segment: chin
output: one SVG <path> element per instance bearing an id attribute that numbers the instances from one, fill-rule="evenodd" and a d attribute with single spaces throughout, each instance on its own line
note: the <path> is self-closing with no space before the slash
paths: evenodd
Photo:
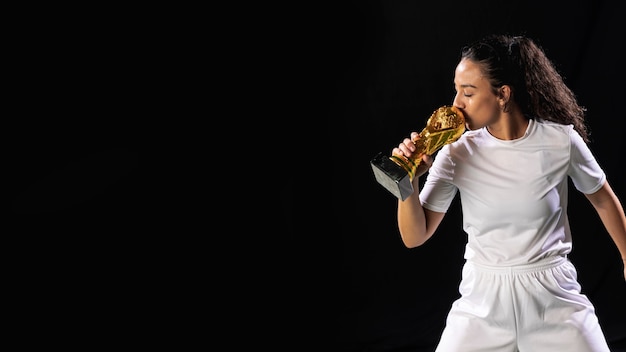
<path id="1" fill-rule="evenodd" d="M 482 128 L 486 126 L 485 124 L 477 124 L 470 120 L 467 120 L 466 118 L 465 122 L 466 130 L 477 130 Z"/>

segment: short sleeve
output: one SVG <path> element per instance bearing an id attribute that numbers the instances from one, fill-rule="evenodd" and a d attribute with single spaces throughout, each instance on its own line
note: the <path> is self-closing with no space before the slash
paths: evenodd
<path id="1" fill-rule="evenodd" d="M 570 161 L 568 174 L 577 190 L 585 194 L 590 194 L 595 192 L 602 187 L 606 179 L 606 175 L 589 148 L 580 135 L 572 128 L 570 131 Z"/>
<path id="2" fill-rule="evenodd" d="M 420 192 L 420 200 L 423 207 L 432 211 L 441 212 L 447 212 L 448 209 L 459 189 L 453 184 L 454 174 L 454 164 L 450 157 L 450 152 L 449 145 L 445 145 L 436 155 L 432 166 L 430 169 L 425 182 Z"/>

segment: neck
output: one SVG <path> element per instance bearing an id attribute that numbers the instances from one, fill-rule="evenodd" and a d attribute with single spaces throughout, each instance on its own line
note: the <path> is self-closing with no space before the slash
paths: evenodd
<path id="1" fill-rule="evenodd" d="M 529 121 L 520 111 L 515 111 L 508 113 L 503 113 L 496 123 L 486 126 L 489 133 L 495 137 L 502 140 L 514 140 L 523 137 L 528 127 Z"/>

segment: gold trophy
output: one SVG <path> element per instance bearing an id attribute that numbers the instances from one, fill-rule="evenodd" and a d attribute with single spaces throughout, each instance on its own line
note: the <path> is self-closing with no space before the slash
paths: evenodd
<path id="1" fill-rule="evenodd" d="M 442 106 L 433 112 L 427 121 L 426 126 L 419 134 L 419 138 L 414 141 L 416 148 L 415 152 L 408 158 L 404 156 L 396 155 L 388 156 L 383 153 L 379 153 L 370 163 L 377 181 L 395 196 L 403 201 L 414 192 L 412 182 L 417 168 L 422 160 L 422 156 L 426 154 L 430 155 L 445 145 L 456 141 L 465 131 L 465 119 L 463 113 L 457 108 L 453 106 Z"/>

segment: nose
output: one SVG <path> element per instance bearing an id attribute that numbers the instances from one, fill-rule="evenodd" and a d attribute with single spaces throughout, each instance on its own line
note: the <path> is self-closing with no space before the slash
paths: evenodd
<path id="1" fill-rule="evenodd" d="M 461 93 L 457 92 L 454 97 L 453 100 L 452 105 L 458 108 L 463 109 L 464 107 L 464 105 L 461 98 Z"/>

